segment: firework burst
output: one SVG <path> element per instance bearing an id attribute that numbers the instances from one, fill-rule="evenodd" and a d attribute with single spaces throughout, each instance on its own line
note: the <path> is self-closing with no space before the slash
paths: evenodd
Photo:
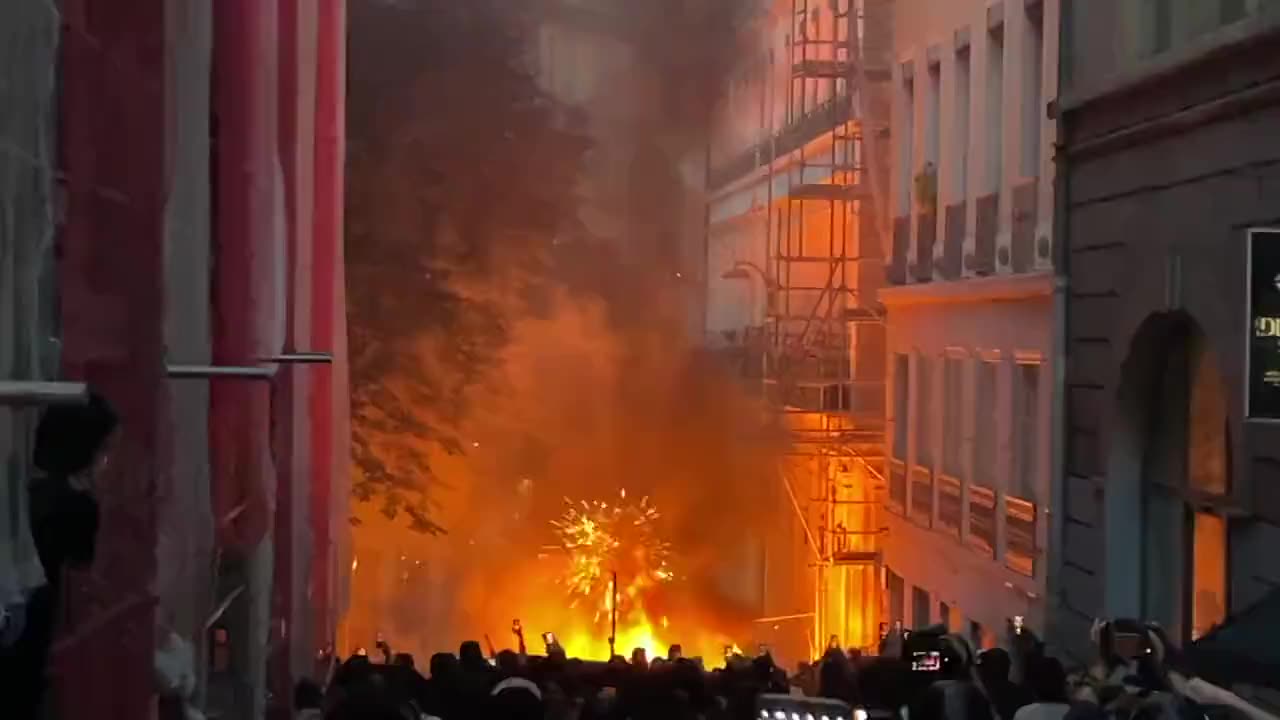
<path id="1" fill-rule="evenodd" d="M 611 573 L 618 572 L 620 611 L 624 604 L 633 604 L 645 590 L 672 580 L 673 575 L 668 565 L 670 545 L 660 534 L 657 522 L 661 515 L 646 497 L 637 504 L 626 502 L 626 491 L 622 490 L 616 503 L 565 500 L 567 506 L 564 515 L 552 523 L 562 548 L 568 556 L 569 566 L 562 581 L 572 598 L 572 607 L 584 600 L 600 600 L 597 616 L 609 610 Z"/>

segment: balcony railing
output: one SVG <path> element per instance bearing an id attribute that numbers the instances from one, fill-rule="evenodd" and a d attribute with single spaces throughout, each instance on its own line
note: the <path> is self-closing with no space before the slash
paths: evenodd
<path id="1" fill-rule="evenodd" d="M 911 479 L 910 516 L 913 521 L 925 527 L 932 527 L 933 503 L 933 471 L 929 468 L 917 465 L 911 469 Z"/>
<path id="2" fill-rule="evenodd" d="M 1036 540 L 1036 528 L 1037 509 L 1035 504 L 1023 499 L 1006 497 L 1006 563 L 1009 568 L 1023 575 L 1035 577 L 1035 560 L 1037 555 Z"/>
<path id="3" fill-rule="evenodd" d="M 1038 194 L 1039 184 L 1037 179 L 1033 178 L 1014 187 L 1012 192 L 1011 215 L 1011 250 L 1012 270 L 1017 273 L 1024 273 L 1032 270 L 1036 262 L 1036 227 L 1038 220 Z"/>
<path id="4" fill-rule="evenodd" d="M 970 545 L 988 557 L 993 557 L 996 544 L 996 501 L 995 494 L 990 488 L 974 485 L 969 485 L 969 528 L 968 541 Z"/>
<path id="5" fill-rule="evenodd" d="M 937 480 L 938 488 L 938 528 L 958 538 L 960 537 L 963 510 L 961 484 L 959 480 L 948 475 L 939 475 Z"/>
<path id="6" fill-rule="evenodd" d="M 838 95 L 820 104 L 772 136 L 745 149 L 741 152 L 710 168 L 708 176 L 708 185 L 711 190 L 717 190 L 767 164 L 771 157 L 776 158 L 784 157 L 813 141 L 823 134 L 852 119 L 852 103 L 849 95 Z"/>
<path id="7" fill-rule="evenodd" d="M 920 282 L 928 282 L 933 280 L 934 248 L 936 238 L 937 218 L 935 211 L 922 211 L 917 214 L 915 258 L 913 277 Z"/>
<path id="8" fill-rule="evenodd" d="M 975 247 L 973 255 L 969 257 L 968 270 L 978 275 L 990 275 L 996 271 L 996 239 L 999 222 L 999 193 L 993 193 L 975 199 Z"/>
<path id="9" fill-rule="evenodd" d="M 901 514 L 905 513 L 907 505 L 907 475 L 905 463 L 901 460 L 890 458 L 888 462 L 888 498 L 887 507 Z"/>
<path id="10" fill-rule="evenodd" d="M 940 271 L 944 279 L 951 280 L 959 279 L 962 273 L 963 250 L 966 227 L 966 203 L 962 202 L 945 207 L 944 215 L 944 231 L 942 261 Z"/>
<path id="11" fill-rule="evenodd" d="M 908 265 L 908 258 L 910 253 L 911 231 L 911 218 L 907 216 L 895 217 L 893 224 L 892 252 L 890 265 L 887 269 L 887 278 L 888 282 L 901 285 L 907 283 Z"/>

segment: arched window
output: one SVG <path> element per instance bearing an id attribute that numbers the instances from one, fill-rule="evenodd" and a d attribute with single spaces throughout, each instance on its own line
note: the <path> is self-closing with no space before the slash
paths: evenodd
<path id="1" fill-rule="evenodd" d="M 1184 641 L 1200 636 L 1225 618 L 1228 607 L 1229 572 L 1228 567 L 1229 522 L 1222 509 L 1231 489 L 1227 396 L 1218 361 L 1202 330 L 1189 315 L 1179 313 L 1152 316 L 1137 333 L 1123 371 L 1120 392 L 1121 405 L 1107 477 L 1109 514 L 1113 515 L 1108 546 L 1117 550 L 1116 567 L 1108 570 L 1108 584 L 1134 583 L 1132 591 L 1108 589 L 1110 599 L 1130 597 L 1136 600 L 1110 609 L 1122 612 L 1131 607 L 1146 619 L 1159 622 Z M 1125 523 L 1140 532 L 1124 532 Z M 1133 565 L 1119 557 L 1128 554 Z M 1124 578 L 1128 568 L 1138 571 Z"/>

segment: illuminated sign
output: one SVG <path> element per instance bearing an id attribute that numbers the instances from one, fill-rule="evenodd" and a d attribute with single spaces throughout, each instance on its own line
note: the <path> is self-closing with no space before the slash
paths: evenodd
<path id="1" fill-rule="evenodd" d="M 1280 421 L 1280 229 L 1251 229 L 1247 235 L 1248 291 L 1248 349 L 1246 358 L 1248 385 L 1246 397 L 1246 417 L 1252 419 Z"/>

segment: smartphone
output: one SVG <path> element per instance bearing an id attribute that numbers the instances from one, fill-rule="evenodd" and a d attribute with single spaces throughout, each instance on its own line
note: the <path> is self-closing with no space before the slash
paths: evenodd
<path id="1" fill-rule="evenodd" d="M 553 632 L 544 632 L 541 637 L 545 645 L 549 647 L 556 645 L 556 637 Z"/>
<path id="2" fill-rule="evenodd" d="M 1113 637 L 1112 645 L 1114 654 L 1120 658 L 1132 660 L 1144 656 L 1146 649 L 1144 639 L 1142 635 L 1131 633 L 1116 633 Z"/>
<path id="3" fill-rule="evenodd" d="M 935 672 L 941 670 L 942 666 L 942 661 L 941 652 L 937 651 L 918 651 L 913 653 L 912 662 L 912 671 L 921 672 Z"/>
<path id="4" fill-rule="evenodd" d="M 1016 634 L 1022 634 L 1024 627 L 1024 616 L 1018 615 L 1013 617 L 1013 627 Z"/>
<path id="5" fill-rule="evenodd" d="M 512 632 L 518 635 L 522 633 L 522 626 L 521 622 L 518 618 L 512 620 Z"/>

